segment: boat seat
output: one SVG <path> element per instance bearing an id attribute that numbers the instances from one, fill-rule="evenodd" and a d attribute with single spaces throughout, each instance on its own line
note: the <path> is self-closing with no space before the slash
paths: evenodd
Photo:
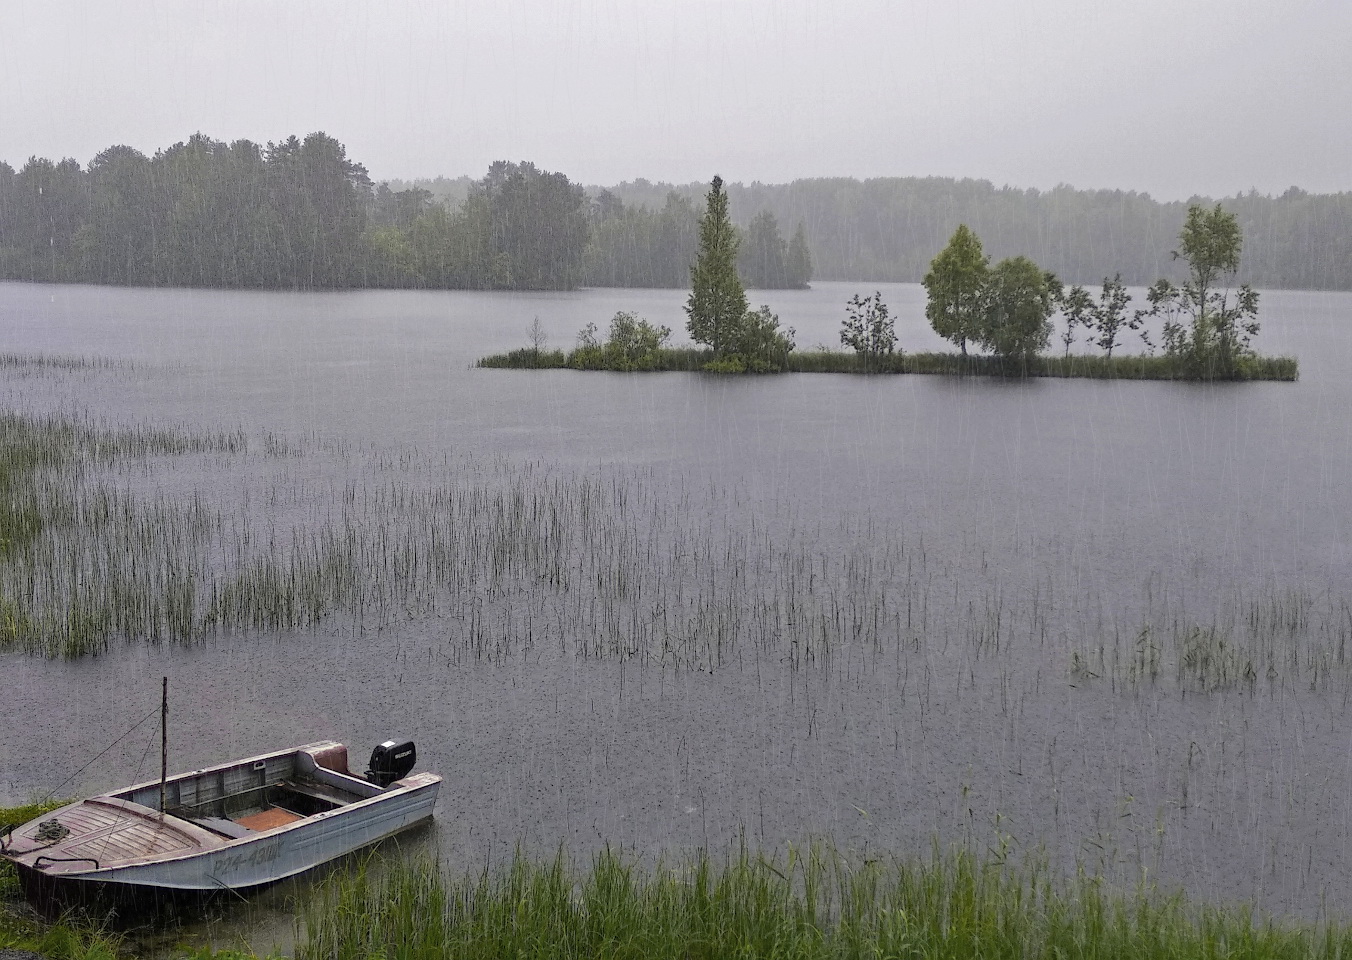
<path id="1" fill-rule="evenodd" d="M 278 806 L 271 806 L 258 812 L 236 818 L 236 822 L 252 831 L 263 832 L 269 830 L 305 819 L 303 815 Z"/>
<path id="2" fill-rule="evenodd" d="M 198 816 L 190 818 L 191 822 L 213 832 L 232 839 L 241 839 L 253 835 L 255 831 L 244 825 L 229 819 L 209 816 Z"/>
<path id="3" fill-rule="evenodd" d="M 342 806 L 352 803 L 357 798 L 348 792 L 324 783 L 308 780 L 284 780 L 280 785 L 283 789 L 312 798 Z"/>

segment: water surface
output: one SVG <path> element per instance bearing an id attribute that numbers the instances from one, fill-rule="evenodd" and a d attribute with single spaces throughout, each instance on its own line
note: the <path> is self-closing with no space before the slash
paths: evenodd
<path id="1" fill-rule="evenodd" d="M 0 802 L 16 802 L 55 786 L 156 705 L 159 675 L 172 677 L 174 765 L 185 768 L 324 737 L 348 741 L 356 758 L 393 733 L 415 737 L 424 766 L 446 776 L 432 838 L 449 870 L 502 857 L 518 842 L 549 852 L 561 842 L 581 854 L 607 843 L 651 855 L 747 835 L 771 847 L 819 835 L 852 847 L 926 854 L 933 839 L 1045 851 L 1060 863 L 1152 877 L 1206 899 L 1252 898 L 1274 913 L 1312 916 L 1351 897 L 1348 678 L 1340 659 L 1321 675 L 1310 665 L 1334 655 L 1346 618 L 1352 478 L 1352 294 L 1265 292 L 1260 348 L 1300 357 L 1298 383 L 1192 384 L 922 377 L 633 375 L 477 370 L 475 357 L 520 346 L 537 315 L 555 347 L 623 308 L 682 331 L 681 292 L 613 290 L 538 295 L 419 292 L 288 294 L 0 285 L 0 351 L 113 358 L 129 365 L 55 374 L 0 372 L 5 403 L 21 410 L 246 433 L 258 452 L 269 434 L 306 451 L 238 471 L 205 457 L 118 474 L 117 482 L 152 496 L 201 495 L 258 525 L 322 523 L 343 485 L 470 485 L 481 468 L 509 485 L 594 482 L 635 502 L 614 542 L 646 545 L 672 577 L 642 588 L 671 608 L 719 596 L 740 604 L 775 591 L 781 561 L 820 565 L 817 608 L 845 611 L 862 596 L 887 593 L 896 623 L 865 622 L 827 655 L 741 634 L 725 651 L 681 659 L 601 651 L 583 656 L 575 619 L 548 625 L 543 614 L 605 603 L 608 586 L 577 577 L 563 595 L 531 582 L 365 618 L 340 615 L 313 631 L 219 636 L 192 647 L 117 644 L 107 656 L 68 663 L 5 654 L 0 753 Z M 1296 634 L 1279 636 L 1277 666 L 1239 683 L 1203 684 L 1176 663 L 1165 634 L 1219 625 L 1237 638 L 1283 603 L 1306 611 Z M 853 284 L 819 283 L 811 291 L 764 293 L 804 348 L 835 344 Z M 151 773 L 139 730 L 62 790 L 107 789 Z M 915 285 L 883 285 L 905 350 L 942 349 L 923 321 L 923 291 Z M 687 575 L 683 550 L 709 543 L 723 552 L 714 580 Z M 1146 624 L 1163 663 L 1155 678 L 1131 674 L 1131 658 Z M 497 652 L 472 647 L 473 609 L 482 610 Z M 525 612 L 542 639 L 523 642 Z"/>

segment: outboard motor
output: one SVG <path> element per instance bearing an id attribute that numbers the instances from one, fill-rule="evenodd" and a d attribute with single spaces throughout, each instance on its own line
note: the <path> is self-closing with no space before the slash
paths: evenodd
<path id="1" fill-rule="evenodd" d="M 408 775 L 416 764 L 416 748 L 412 741 L 397 743 L 393 739 L 380 744 L 373 750 L 368 769 L 365 773 L 366 779 L 383 788 Z"/>

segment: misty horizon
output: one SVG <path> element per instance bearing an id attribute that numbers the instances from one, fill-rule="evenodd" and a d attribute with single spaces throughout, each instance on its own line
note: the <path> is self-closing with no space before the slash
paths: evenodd
<path id="1" fill-rule="evenodd" d="M 708 184 L 713 176 L 719 176 L 730 186 L 753 188 L 787 186 L 797 182 L 851 181 L 860 183 L 895 180 L 948 181 L 986 185 L 996 190 L 1046 193 L 1058 190 L 1126 193 L 1164 204 L 1222 200 L 1247 196 L 1278 197 L 1292 190 L 1315 196 L 1332 196 L 1352 192 L 1352 188 L 1317 190 L 1300 183 L 1290 183 L 1281 188 L 1267 190 L 1252 186 L 1225 193 L 1194 192 L 1178 195 L 1164 196 L 1132 184 L 1084 184 L 1062 181 L 1050 184 L 1015 183 L 977 174 L 922 173 L 862 175 L 847 173 L 806 174 L 786 180 L 773 180 L 756 177 L 741 180 L 726 177 L 716 170 L 705 177 L 682 180 L 639 175 L 623 179 L 603 182 L 580 179 L 567 170 L 551 168 L 528 157 L 498 157 L 489 162 L 534 163 L 543 170 L 565 174 L 592 196 L 600 191 L 629 187 L 671 188 L 680 192 Z M 29 159 L 38 158 L 59 162 L 69 159 L 86 168 L 102 151 L 114 146 L 128 146 L 149 157 L 172 146 L 184 144 L 193 136 L 201 136 L 227 143 L 243 140 L 262 146 L 283 141 L 292 134 L 263 138 L 245 136 L 232 138 L 215 137 L 210 131 L 197 130 L 168 144 L 142 145 L 120 141 L 110 142 L 86 159 L 66 155 L 30 153 L 22 157 L 0 157 L 0 161 L 19 171 Z M 482 178 L 483 172 L 430 172 L 413 175 L 383 175 L 364 164 L 374 185 L 393 185 L 400 188 L 438 182 L 468 186 Z M 329 135 L 347 146 L 343 138 L 328 130 L 293 131 L 298 136 L 314 133 Z M 353 156 L 354 162 L 362 163 L 361 157 Z"/>
<path id="2" fill-rule="evenodd" d="M 528 160 L 587 184 L 707 182 L 715 172 L 731 183 L 783 183 L 810 177 L 948 177 L 1045 190 L 1058 185 L 1143 192 L 1161 200 L 1281 193 L 1293 185 L 1314 194 L 1352 190 L 1352 128 L 1334 118 L 1352 114 L 1352 8 L 1325 0 L 1283 4 L 1202 2 L 1182 7 L 1159 0 L 1136 0 L 1093 10 L 1059 0 L 1001 1 L 982 5 L 779 2 L 695 3 L 673 10 L 646 0 L 604 6 L 548 0 L 454 10 L 414 0 L 374 8 L 350 2 L 240 3 L 174 8 L 136 0 L 107 9 L 20 0 L 10 5 L 0 45 L 0 78 L 8 92 L 0 111 L 0 157 L 17 168 L 31 155 L 87 161 L 111 143 L 151 152 L 199 130 L 213 138 L 262 140 L 322 130 L 341 140 L 378 180 L 475 174 L 496 159 Z"/>

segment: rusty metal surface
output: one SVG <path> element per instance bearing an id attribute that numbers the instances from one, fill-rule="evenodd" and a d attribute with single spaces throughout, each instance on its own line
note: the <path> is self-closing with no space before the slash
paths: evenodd
<path id="1" fill-rule="evenodd" d="M 278 807 L 272 807 L 253 814 L 233 818 L 235 822 L 252 830 L 260 832 L 268 830 L 304 819 L 303 817 Z"/>
<path id="2" fill-rule="evenodd" d="M 333 742 L 320 749 L 314 749 L 310 751 L 316 765 L 323 768 L 343 774 L 349 774 L 348 759 L 348 752 L 346 746 L 340 743 Z"/>

